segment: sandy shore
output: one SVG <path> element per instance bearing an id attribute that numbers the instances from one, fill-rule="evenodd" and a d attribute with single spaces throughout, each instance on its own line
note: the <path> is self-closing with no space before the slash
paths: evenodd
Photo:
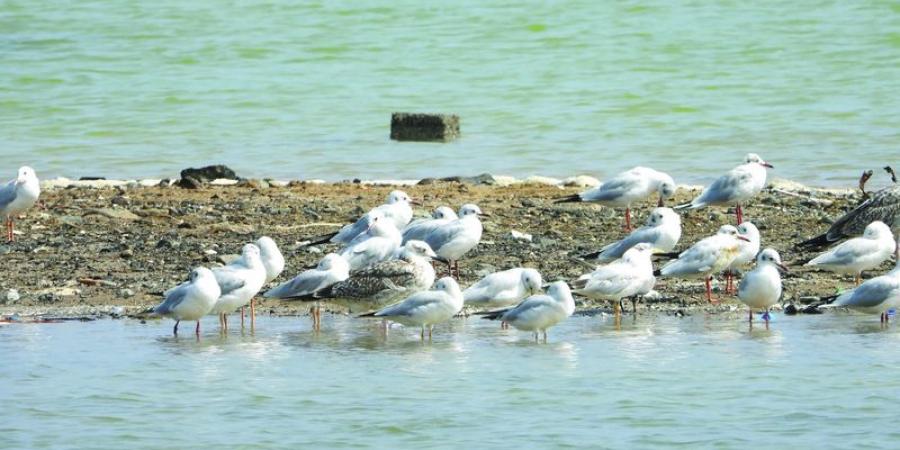
<path id="1" fill-rule="evenodd" d="M 72 317 L 133 315 L 160 301 L 159 292 L 185 279 L 191 266 L 216 264 L 239 251 L 241 245 L 263 235 L 271 236 L 282 248 L 288 264 L 279 282 L 313 264 L 334 246 L 308 247 L 300 245 L 309 237 L 328 232 L 381 203 L 392 187 L 377 183 L 267 182 L 254 180 L 214 184 L 195 190 L 178 188 L 153 180 L 122 182 L 45 182 L 41 209 L 33 209 L 16 223 L 18 241 L 0 246 L 4 261 L 0 283 L 0 315 L 32 316 L 42 314 Z M 461 263 L 463 286 L 492 271 L 521 265 L 538 268 L 547 280 L 572 279 L 588 269 L 572 259 L 622 237 L 622 211 L 586 204 L 554 204 L 552 198 L 582 190 L 593 181 L 589 178 L 558 180 L 539 178 L 488 186 L 456 182 L 403 183 L 407 192 L 424 204 L 415 213 L 426 216 L 435 206 L 475 203 L 492 216 L 485 224 L 483 242 Z M 848 190 L 819 190 L 784 181 L 774 183 L 745 209 L 745 216 L 761 229 L 764 247 L 775 247 L 788 263 L 810 256 L 796 252 L 794 243 L 827 229 L 829 223 L 859 201 L 859 193 Z M 704 303 L 702 283 L 663 279 L 656 286 L 660 295 L 638 307 L 667 314 L 682 311 L 733 311 L 740 306 L 736 299 L 722 296 L 723 303 L 715 306 Z M 853 282 L 797 267 L 784 279 L 786 301 L 831 294 Z M 727 208 L 713 208 L 686 213 L 680 249 L 734 220 Z M 260 314 L 305 314 L 307 305 L 259 299 Z M 698 192 L 697 187 L 681 187 L 675 200 L 682 203 Z M 636 220 L 643 222 L 652 204 L 635 207 Z M 531 235 L 531 240 L 512 237 L 512 230 Z M 585 303 L 580 307 L 588 309 L 608 307 Z"/>

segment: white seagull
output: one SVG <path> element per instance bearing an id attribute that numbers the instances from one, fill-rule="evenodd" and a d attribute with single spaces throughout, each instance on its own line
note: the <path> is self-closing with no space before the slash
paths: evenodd
<path id="1" fill-rule="evenodd" d="M 746 221 L 736 227 L 739 235 L 748 239 L 740 241 L 740 251 L 738 255 L 726 269 L 725 273 L 726 281 L 725 294 L 734 293 L 735 288 L 734 283 L 734 277 L 739 271 L 756 259 L 761 247 L 761 236 L 757 227 L 752 222 Z"/>
<path id="2" fill-rule="evenodd" d="M 753 309 L 764 310 L 763 318 L 767 325 L 769 321 L 768 309 L 780 300 L 782 293 L 782 284 L 779 270 L 787 271 L 777 251 L 768 247 L 756 257 L 756 267 L 742 278 L 737 291 L 737 298 L 749 307 L 749 323 L 753 321 Z"/>
<path id="3" fill-rule="evenodd" d="M 458 219 L 458 215 L 450 208 L 446 206 L 440 206 L 433 211 L 431 218 L 417 219 L 408 224 L 402 231 L 402 244 L 410 240 L 423 240 L 431 231 L 452 221 Z"/>
<path id="4" fill-rule="evenodd" d="M 712 205 L 736 205 L 737 224 L 741 224 L 743 220 L 742 204 L 759 194 L 766 184 L 767 168 L 773 168 L 773 166 L 754 153 L 748 153 L 745 158 L 745 163 L 736 167 L 724 175 L 714 181 L 711 185 L 704 189 L 700 195 L 687 204 L 678 206 L 674 209 L 694 209 Z"/>
<path id="5" fill-rule="evenodd" d="M 668 262 L 660 271 L 661 276 L 684 278 L 704 278 L 706 283 L 706 297 L 709 302 L 713 302 L 711 290 L 711 282 L 712 274 L 719 273 L 731 264 L 740 252 L 740 241 L 747 241 L 747 238 L 739 235 L 735 226 L 723 225 L 715 235 L 707 237 L 699 241 L 679 255 L 678 259 Z"/>
<path id="6" fill-rule="evenodd" d="M 241 257 L 224 267 L 213 269 L 213 274 L 221 289 L 221 294 L 210 312 L 219 315 L 220 325 L 223 331 L 227 331 L 227 314 L 249 303 L 254 296 L 259 292 L 265 283 L 266 277 L 266 271 L 260 255 L 260 249 L 254 244 L 247 244 L 243 247 Z"/>
<path id="7" fill-rule="evenodd" d="M 547 290 L 547 294 L 534 295 L 529 297 L 513 308 L 492 313 L 483 317 L 492 320 L 500 320 L 511 325 L 520 330 L 533 332 L 536 342 L 539 337 L 539 333 L 543 333 L 543 341 L 547 342 L 547 329 L 561 322 L 572 315 L 575 310 L 575 303 L 568 285 L 563 281 L 558 281 L 550 284 Z"/>
<path id="8" fill-rule="evenodd" d="M 4 216 L 6 220 L 7 241 L 10 242 L 14 241 L 14 217 L 30 208 L 37 202 L 40 194 L 40 183 L 33 169 L 27 166 L 19 168 L 17 178 L 0 187 L 0 216 Z"/>
<path id="9" fill-rule="evenodd" d="M 804 265 L 818 267 L 834 272 L 855 275 L 856 279 L 856 285 L 860 283 L 862 271 L 871 269 L 876 267 L 891 257 L 897 246 L 890 228 L 882 222 L 876 220 L 867 226 L 861 237 L 849 239 L 832 249 L 818 256 Z"/>
<path id="10" fill-rule="evenodd" d="M 307 270 L 299 274 L 294 278 L 279 285 L 263 294 L 265 298 L 291 299 L 307 296 L 326 288 L 338 282 L 346 280 L 349 276 L 349 263 L 337 253 L 329 253 L 322 258 L 314 269 Z M 313 320 L 313 329 L 318 330 L 321 322 L 320 309 L 317 301 L 311 313 Z"/>
<path id="11" fill-rule="evenodd" d="M 343 249 L 338 253 L 348 261 L 351 272 L 363 269 L 377 263 L 391 258 L 401 244 L 402 237 L 392 221 L 379 218 L 375 218 L 366 231 L 355 238 Z"/>
<path id="12" fill-rule="evenodd" d="M 615 315 L 620 315 L 620 300 L 624 298 L 635 297 L 650 291 L 656 283 L 651 259 L 654 248 L 650 243 L 638 243 L 624 253 L 622 258 L 604 266 L 599 266 L 592 273 L 584 275 L 573 282 L 574 293 L 596 300 L 612 300 L 614 304 Z"/>
<path id="13" fill-rule="evenodd" d="M 651 213 L 644 226 L 636 229 L 625 238 L 617 242 L 605 246 L 598 252 L 583 256 L 586 260 L 595 258 L 601 263 L 608 262 L 621 258 L 627 250 L 639 243 L 648 243 L 652 245 L 655 252 L 671 252 L 679 242 L 682 232 L 681 216 L 669 207 L 657 207 Z"/>
<path id="14" fill-rule="evenodd" d="M 592 202 L 611 207 L 625 207 L 626 230 L 631 231 L 631 223 L 630 208 L 631 204 L 644 199 L 655 193 L 659 194 L 658 206 L 663 206 L 665 200 L 674 196 L 676 189 L 675 181 L 668 174 L 652 169 L 639 166 L 618 174 L 596 187 L 578 194 L 557 199 L 556 203 L 575 202 Z"/>
<path id="15" fill-rule="evenodd" d="M 450 320 L 461 311 L 464 301 L 459 285 L 452 277 L 445 277 L 436 282 L 433 289 L 416 293 L 399 303 L 385 308 L 377 312 L 365 316 L 378 317 L 400 323 L 406 326 L 421 326 L 421 338 L 424 339 L 426 326 L 428 330 L 428 337 L 432 337 L 433 325 Z"/>
<path id="16" fill-rule="evenodd" d="M 189 282 L 181 284 L 168 292 L 164 301 L 153 309 L 153 314 L 174 319 L 176 323 L 172 332 L 177 336 L 178 326 L 181 320 L 196 320 L 195 334 L 199 336 L 200 330 L 200 319 L 211 311 L 221 293 L 220 288 L 212 271 L 203 267 L 198 267 L 191 271 Z"/>
<path id="17" fill-rule="evenodd" d="M 455 266 L 456 277 L 459 277 L 458 260 L 480 242 L 483 231 L 483 227 L 479 217 L 486 216 L 475 204 L 467 204 L 460 207 L 459 218 L 443 225 L 433 230 L 425 236 L 424 241 L 428 243 L 437 255 L 447 260 L 448 270 L 452 276 Z"/>
<path id="18" fill-rule="evenodd" d="M 543 284 L 541 275 L 535 268 L 514 268 L 489 274 L 462 292 L 466 304 L 480 309 L 489 308 L 505 308 L 516 304 L 528 296 L 540 293 Z"/>
<path id="19" fill-rule="evenodd" d="M 359 235 L 365 232 L 371 225 L 372 219 L 379 217 L 383 217 L 393 223 L 396 229 L 401 230 L 409 223 L 413 216 L 412 205 L 416 203 L 403 191 L 395 190 L 388 195 L 386 203 L 376 207 L 369 211 L 354 223 L 345 226 L 339 231 L 334 236 L 330 237 L 330 242 L 344 244 L 348 244 Z M 321 241 L 312 243 L 323 243 Z"/>
<path id="20" fill-rule="evenodd" d="M 260 248 L 260 256 L 266 272 L 266 284 L 277 278 L 281 273 L 285 266 L 285 260 L 277 245 L 273 239 L 267 236 L 263 236 L 254 243 Z M 249 303 L 250 309 L 250 313 L 251 327 L 255 326 L 255 305 L 252 298 Z M 244 313 L 242 306 L 241 315 L 243 319 Z"/>
<path id="21" fill-rule="evenodd" d="M 880 314 L 882 324 L 888 321 L 887 310 L 900 307 L 900 250 L 897 254 L 897 264 L 893 270 L 884 275 L 870 279 L 854 289 L 838 296 L 832 306 L 845 306 L 857 311 L 869 314 Z"/>

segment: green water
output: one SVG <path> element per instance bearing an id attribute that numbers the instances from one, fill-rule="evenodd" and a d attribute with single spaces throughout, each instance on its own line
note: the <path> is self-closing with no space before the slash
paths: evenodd
<path id="1" fill-rule="evenodd" d="M 260 318 L 255 334 L 233 332 L 223 337 L 214 330 L 215 318 L 207 318 L 199 343 L 190 333 L 173 339 L 170 322 L 109 321 L 0 327 L 0 399 L 0 448 L 506 448 L 541 447 L 640 448 L 661 446 L 687 448 L 896 448 L 900 354 L 895 350 L 900 337 L 897 327 L 882 329 L 876 318 L 843 314 L 799 317 L 776 316 L 769 330 L 747 327 L 743 312 L 732 315 L 626 319 L 618 329 L 610 319 L 576 316 L 551 331 L 549 344 L 535 344 L 528 333 L 499 329 L 496 323 L 472 318 L 438 326 L 433 342 L 420 343 L 417 331 L 396 327 L 385 338 L 373 323 L 362 319 L 326 316 L 320 334 L 311 333 L 308 318 Z"/>
<path id="2" fill-rule="evenodd" d="M 816 184 L 849 185 L 863 169 L 895 163 L 900 128 L 900 5 L 891 1 L 739 2 L 735 1 L 515 2 L 465 0 L 439 3 L 405 0 L 388 2 L 176 1 L 0 1 L 0 154 L 9 177 L 20 163 L 32 164 L 42 176 L 170 177 L 187 165 L 225 162 L 244 175 L 283 178 L 398 178 L 490 172 L 520 176 L 535 174 L 561 176 L 584 172 L 602 177 L 639 163 L 670 171 L 682 182 L 703 181 L 738 162 L 747 151 L 756 151 L 776 165 L 776 175 Z M 388 138 L 390 114 L 395 111 L 457 112 L 462 118 L 463 139 L 448 145 L 391 142 Z"/>

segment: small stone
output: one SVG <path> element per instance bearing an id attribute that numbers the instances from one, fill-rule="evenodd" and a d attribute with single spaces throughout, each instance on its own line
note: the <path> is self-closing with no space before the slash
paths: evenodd
<path id="1" fill-rule="evenodd" d="M 86 212 L 84 216 L 97 215 L 101 215 L 112 219 L 129 220 L 138 220 L 140 217 L 126 209 L 118 208 L 101 208 L 97 209 L 92 209 Z"/>
<path id="2" fill-rule="evenodd" d="M 530 242 L 532 241 L 533 237 L 531 234 L 520 232 L 516 230 L 511 230 L 510 235 L 511 239 L 518 240 Z"/>
<path id="3" fill-rule="evenodd" d="M 528 198 L 521 200 L 520 204 L 524 207 L 528 207 L 530 208 L 537 207 L 538 205 L 536 201 L 532 199 Z"/>
<path id="4" fill-rule="evenodd" d="M 238 180 L 239 178 L 233 170 L 224 165 L 212 165 L 199 168 L 189 168 L 182 170 L 180 174 L 182 179 L 191 178 L 202 183 L 203 182 L 209 182 L 218 179 L 225 179 Z"/>
<path id="5" fill-rule="evenodd" d="M 323 253 L 323 250 L 321 248 L 314 246 L 310 246 L 306 248 L 306 251 L 313 254 L 319 254 Z"/>
<path id="6" fill-rule="evenodd" d="M 186 189 L 197 189 L 202 187 L 202 182 L 192 177 L 184 177 L 175 183 L 179 187 Z"/>
<path id="7" fill-rule="evenodd" d="M 15 289 L 9 289 L 6 293 L 5 299 L 6 298 L 6 303 L 12 303 L 16 302 L 21 298 L 19 292 Z"/>
<path id="8" fill-rule="evenodd" d="M 119 296 L 123 298 L 129 298 L 134 297 L 135 293 L 132 289 L 128 288 L 124 288 L 119 290 Z"/>
<path id="9" fill-rule="evenodd" d="M 127 206 L 131 203 L 129 198 L 124 196 L 116 196 L 111 199 L 111 203 L 114 205 L 121 206 Z"/>

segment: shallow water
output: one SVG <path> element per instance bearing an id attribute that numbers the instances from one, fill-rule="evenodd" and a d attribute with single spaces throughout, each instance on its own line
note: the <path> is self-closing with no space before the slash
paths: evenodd
<path id="1" fill-rule="evenodd" d="M 520 176 L 535 174 L 562 176 L 584 173 L 605 177 L 639 163 L 671 171 L 679 182 L 701 182 L 739 162 L 747 151 L 757 151 L 776 165 L 775 175 L 823 185 L 848 185 L 865 169 L 895 163 L 900 126 L 900 65 L 900 7 L 896 2 L 805 0 L 790 2 L 679 1 L 605 2 L 515 2 L 468 0 L 437 4 L 407 0 L 386 2 L 180 1 L 6 1 L 0 4 L 0 123 L 0 149 L 5 177 L 23 162 L 35 166 L 41 176 L 172 177 L 186 166 L 223 162 L 245 176 L 285 178 L 408 178 L 488 172 Z M 449 145 L 390 142 L 389 115 L 395 111 L 451 112 L 461 115 L 463 139 Z"/>
<path id="2" fill-rule="evenodd" d="M 471 318 L 438 327 L 432 342 L 420 342 L 416 330 L 394 328 L 385 339 L 373 323 L 354 318 L 325 316 L 320 334 L 311 333 L 307 318 L 260 318 L 255 333 L 219 335 L 209 319 L 198 343 L 190 333 L 173 339 L 170 322 L 104 321 L 81 323 L 0 326 L 0 397 L 5 401 L 0 413 L 0 448 L 239 448 L 356 447 L 476 448 L 521 446 L 634 448 L 647 446 L 745 448 L 752 444 L 770 448 L 892 448 L 900 434 L 895 430 L 900 362 L 898 327 L 883 328 L 871 317 L 842 314 L 793 317 L 775 315 L 770 329 L 748 328 L 742 316 L 697 316 L 626 319 L 618 329 L 608 317 L 574 317 L 551 332 L 549 344 L 535 344 L 527 333 L 499 330 L 495 323 Z"/>

